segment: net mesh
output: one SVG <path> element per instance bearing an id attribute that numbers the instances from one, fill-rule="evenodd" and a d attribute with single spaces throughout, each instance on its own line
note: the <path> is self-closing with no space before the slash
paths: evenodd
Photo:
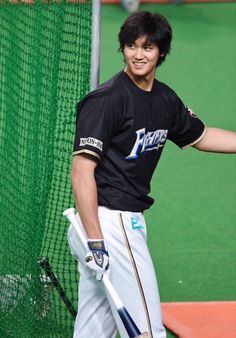
<path id="1" fill-rule="evenodd" d="M 67 308 L 77 307 L 77 279 L 76 264 L 69 252 L 66 236 L 68 224 L 62 216 L 62 211 L 73 205 L 70 178 L 71 157 L 75 122 L 75 104 L 89 89 L 91 40 L 92 1 L 69 2 L 44 0 L 25 3 L 17 1 L 13 2 L 0 1 L 0 118 L 1 186 L 0 227 L 1 231 L 0 242 L 0 337 L 68 337 L 72 336 L 73 316 Z M 45 271 L 49 260 L 55 279 L 53 285 L 52 280 Z M 58 291 L 61 286 L 71 303 L 66 305 Z M 49 259 L 42 262 L 42 256 Z"/>

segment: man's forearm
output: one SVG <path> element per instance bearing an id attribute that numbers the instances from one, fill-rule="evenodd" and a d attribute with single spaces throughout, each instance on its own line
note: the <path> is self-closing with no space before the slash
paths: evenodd
<path id="1" fill-rule="evenodd" d="M 216 128 L 207 128 L 204 136 L 198 143 L 193 146 L 198 149 L 198 150 L 210 152 L 225 153 L 236 153 L 236 133 L 222 129 Z"/>
<path id="2" fill-rule="evenodd" d="M 82 180 L 82 178 L 77 180 L 77 184 L 74 190 L 74 194 L 77 208 L 79 212 L 82 223 L 87 234 L 88 238 L 92 238 L 97 239 L 103 238 L 98 218 L 98 210 L 97 193 L 96 184 L 92 182 L 91 183 L 88 179 Z"/>
<path id="3" fill-rule="evenodd" d="M 79 212 L 82 223 L 85 230 L 87 234 L 88 238 L 95 239 L 102 239 L 103 237 L 99 222 L 98 215 L 98 208 L 97 187 L 96 182 L 94 176 L 94 167 L 91 168 L 91 162 L 86 161 L 92 161 L 82 157 L 78 156 L 74 161 L 72 171 L 72 183 L 76 205 Z"/>

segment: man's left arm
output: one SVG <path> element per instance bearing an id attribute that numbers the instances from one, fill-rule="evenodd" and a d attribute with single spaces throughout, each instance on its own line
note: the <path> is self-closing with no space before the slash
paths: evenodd
<path id="1" fill-rule="evenodd" d="M 205 133 L 205 134 L 193 147 L 199 150 L 208 152 L 225 153 L 236 153 L 236 133 L 222 129 L 216 128 L 206 128 Z"/>

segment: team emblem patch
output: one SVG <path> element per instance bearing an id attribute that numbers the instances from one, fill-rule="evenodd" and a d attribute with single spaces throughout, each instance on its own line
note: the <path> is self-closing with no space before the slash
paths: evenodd
<path id="1" fill-rule="evenodd" d="M 80 146 L 90 145 L 90 146 L 98 148 L 101 152 L 103 148 L 103 142 L 97 139 L 90 137 L 86 137 L 88 138 L 80 138 Z"/>
<path id="2" fill-rule="evenodd" d="M 188 112 L 189 115 L 194 118 L 197 118 L 197 116 L 195 112 L 193 110 L 187 106 L 186 107 L 186 108 Z"/>

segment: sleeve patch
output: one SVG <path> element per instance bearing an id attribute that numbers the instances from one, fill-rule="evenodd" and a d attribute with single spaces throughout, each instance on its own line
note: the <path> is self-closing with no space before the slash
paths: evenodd
<path id="1" fill-rule="evenodd" d="M 97 148 L 101 151 L 103 150 L 103 142 L 99 140 L 92 137 L 89 137 L 85 138 L 80 138 L 80 142 L 79 146 L 85 146 L 87 145 Z"/>
<path id="2" fill-rule="evenodd" d="M 184 107 L 186 108 L 189 115 L 194 118 L 198 118 L 196 114 L 190 107 L 186 106 Z"/>

